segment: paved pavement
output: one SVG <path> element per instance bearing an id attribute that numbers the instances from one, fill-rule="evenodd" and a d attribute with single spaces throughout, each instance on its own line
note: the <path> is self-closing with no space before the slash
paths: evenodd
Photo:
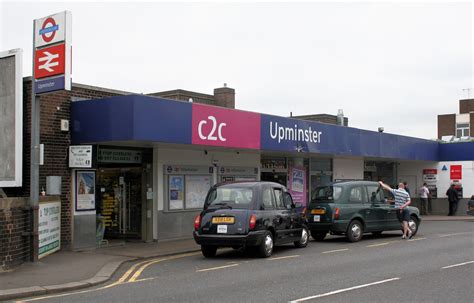
<path id="1" fill-rule="evenodd" d="M 36 263 L 27 263 L 14 271 L 0 273 L 0 300 L 4 300 L 29 296 L 41 295 L 89 287 L 104 283 L 110 280 L 114 274 L 123 274 L 127 268 L 139 260 L 158 257 L 173 256 L 180 259 L 180 254 L 198 251 L 198 247 L 191 238 L 187 240 L 162 242 L 156 243 L 128 243 L 124 246 L 105 248 L 87 252 L 73 252 L 63 251 L 47 257 Z M 423 221 L 474 221 L 474 217 L 462 216 L 451 217 L 441 216 L 426 216 Z M 347 243 L 336 239 L 335 245 Z M 124 262 L 129 262 L 128 266 L 124 266 L 118 270 Z M 315 244 L 319 248 L 327 249 L 320 245 Z M 436 222 L 432 222 L 431 226 L 437 226 Z M 196 267 L 192 263 L 186 266 Z M 302 252 L 307 250 L 298 250 L 297 253 Z M 425 224 L 422 223 L 421 232 Z M 173 271 L 168 273 L 173 276 Z M 195 257 L 202 259 L 200 255 Z M 330 238 L 329 243 L 334 240 Z"/>

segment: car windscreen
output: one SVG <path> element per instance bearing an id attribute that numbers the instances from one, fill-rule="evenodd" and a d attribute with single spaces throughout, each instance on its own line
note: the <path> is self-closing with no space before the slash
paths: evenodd
<path id="1" fill-rule="evenodd" d="M 254 193 L 253 189 L 250 187 L 219 187 L 211 190 L 207 198 L 206 203 L 207 207 L 212 208 L 219 208 L 242 209 L 249 209 L 251 204 Z"/>
<path id="2" fill-rule="evenodd" d="M 329 203 L 333 202 L 341 197 L 342 191 L 342 187 L 338 186 L 321 186 L 316 188 L 313 192 L 311 202 L 314 203 Z"/>

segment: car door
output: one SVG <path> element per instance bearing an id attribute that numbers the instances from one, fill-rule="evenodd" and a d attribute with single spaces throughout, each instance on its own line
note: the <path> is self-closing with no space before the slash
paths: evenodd
<path id="1" fill-rule="evenodd" d="M 366 188 L 362 184 L 358 184 L 351 187 L 349 191 L 348 203 L 344 204 L 344 209 L 341 209 L 341 219 L 350 222 L 351 219 L 359 214 L 363 218 L 367 228 L 367 217 L 370 213 L 370 205 L 367 199 Z"/>
<path id="2" fill-rule="evenodd" d="M 289 240 L 296 241 L 300 239 L 303 225 L 303 219 L 302 214 L 298 212 L 290 194 L 287 192 L 283 192 L 283 202 L 285 207 L 289 213 L 289 230 L 288 232 L 289 236 Z"/>
<path id="3" fill-rule="evenodd" d="M 370 205 L 371 203 L 370 211 L 368 215 L 368 220 L 367 227 L 368 225 L 368 230 L 373 231 L 382 231 L 387 229 L 387 223 L 388 213 L 387 215 L 388 210 L 383 191 L 379 186 L 375 185 L 367 185 L 367 189 Z"/>
<path id="4" fill-rule="evenodd" d="M 275 204 L 275 225 L 277 234 L 278 242 L 283 243 L 289 241 L 290 236 L 291 224 L 291 220 L 290 211 L 285 206 L 283 199 L 283 189 L 280 187 L 272 187 L 272 192 L 274 196 Z"/>
<path id="5" fill-rule="evenodd" d="M 398 230 L 401 228 L 401 224 L 398 218 L 398 215 L 399 209 L 395 207 L 393 194 L 389 193 L 389 192 L 384 190 L 385 200 L 386 202 L 384 206 L 386 208 L 387 212 L 387 219 L 386 217 L 387 225 L 387 230 Z"/>

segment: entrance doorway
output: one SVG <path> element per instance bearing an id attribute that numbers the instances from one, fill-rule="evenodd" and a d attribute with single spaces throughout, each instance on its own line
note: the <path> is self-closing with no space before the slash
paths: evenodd
<path id="1" fill-rule="evenodd" d="M 271 172 L 262 172 L 261 175 L 261 181 L 269 181 L 278 183 L 284 186 L 287 186 L 287 173 Z"/>
<path id="2" fill-rule="evenodd" d="M 105 239 L 128 239 L 141 240 L 142 218 L 142 205 L 145 205 L 142 188 L 143 179 L 142 168 L 137 168 L 102 168 L 98 170 L 97 182 L 99 191 L 99 196 L 98 211 L 105 227 Z"/>

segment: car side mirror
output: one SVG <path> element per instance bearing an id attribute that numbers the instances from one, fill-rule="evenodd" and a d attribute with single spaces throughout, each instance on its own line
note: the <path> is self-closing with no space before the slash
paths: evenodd
<path id="1" fill-rule="evenodd" d="M 298 202 L 294 204 L 296 208 L 301 208 L 303 206 L 302 203 Z"/>

